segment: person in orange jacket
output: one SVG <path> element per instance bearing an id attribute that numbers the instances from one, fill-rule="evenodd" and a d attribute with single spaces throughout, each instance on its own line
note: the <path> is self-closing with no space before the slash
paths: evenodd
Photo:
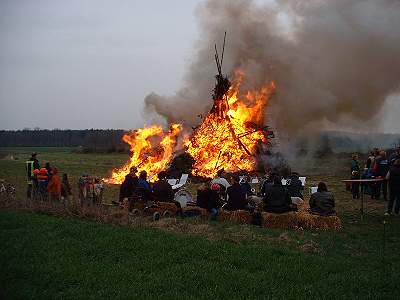
<path id="1" fill-rule="evenodd" d="M 51 200 L 56 200 L 60 199 L 61 189 L 61 182 L 58 173 L 58 169 L 54 167 L 52 170 L 53 173 L 47 187 L 47 190 L 49 194 Z"/>

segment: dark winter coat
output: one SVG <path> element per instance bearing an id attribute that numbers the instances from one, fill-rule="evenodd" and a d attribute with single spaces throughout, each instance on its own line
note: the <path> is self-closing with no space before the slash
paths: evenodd
<path id="1" fill-rule="evenodd" d="M 298 176 L 291 176 L 290 179 L 290 185 L 287 187 L 290 197 L 298 197 L 302 199 L 303 199 L 303 194 L 302 196 L 301 190 L 303 190 L 302 182 L 299 180 Z"/>
<path id="2" fill-rule="evenodd" d="M 317 192 L 312 194 L 309 201 L 310 209 L 313 213 L 315 213 L 328 216 L 329 215 L 335 214 L 335 201 L 332 193 L 323 191 L 325 192 Z"/>
<path id="3" fill-rule="evenodd" d="M 245 209 L 247 204 L 246 195 L 243 191 L 243 190 L 239 183 L 235 183 L 235 184 L 229 187 L 228 186 L 227 192 L 228 200 L 227 204 L 224 208 L 231 211 Z"/>
<path id="4" fill-rule="evenodd" d="M 209 188 L 205 188 L 207 189 L 201 189 L 197 191 L 197 198 L 196 205 L 209 211 L 214 208 L 219 208 L 220 206 L 220 196 L 218 192 L 217 191 L 213 191 Z"/>
<path id="5" fill-rule="evenodd" d="M 167 181 L 163 180 L 159 180 L 154 184 L 153 188 L 153 192 L 154 198 L 156 201 L 165 202 L 172 202 L 174 199 L 174 193 L 172 187 Z"/>
<path id="6" fill-rule="evenodd" d="M 132 176 L 129 174 L 125 176 L 125 179 L 123 183 L 121 184 L 119 198 L 121 202 L 124 198 L 128 198 L 133 196 L 134 192 L 138 185 L 138 177 L 136 176 Z"/>
<path id="7" fill-rule="evenodd" d="M 264 210 L 268 212 L 275 213 L 283 213 L 287 212 L 291 210 L 290 208 L 291 200 L 288 190 L 283 186 L 280 184 L 275 184 L 268 189 L 267 189 L 266 193 L 263 199 L 264 205 Z"/>
<path id="8" fill-rule="evenodd" d="M 375 176 L 379 176 L 384 177 L 386 176 L 388 171 L 389 171 L 389 161 L 386 159 L 382 157 L 378 157 L 375 161 L 375 165 L 374 172 Z"/>
<path id="9" fill-rule="evenodd" d="M 391 193 L 399 193 L 400 191 L 400 166 L 393 165 L 395 166 L 390 167 L 389 176 L 389 188 Z"/>

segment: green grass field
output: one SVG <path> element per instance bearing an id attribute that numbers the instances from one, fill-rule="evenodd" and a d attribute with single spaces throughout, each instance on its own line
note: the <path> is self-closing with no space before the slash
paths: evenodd
<path id="1" fill-rule="evenodd" d="M 309 186 L 323 179 L 336 197 L 338 213 L 343 222 L 343 230 L 336 232 L 281 230 L 264 229 L 251 226 L 183 219 L 172 219 L 138 225 L 124 226 L 97 223 L 93 221 L 67 217 L 57 217 L 45 214 L 5 209 L 0 210 L 0 297 L 8 299 L 45 298 L 142 298 L 184 299 L 207 298 L 226 299 L 260 298 L 283 299 L 315 298 L 398 299 L 398 292 L 400 256 L 400 217 L 387 217 L 384 233 L 383 216 L 386 204 L 382 201 L 368 201 L 366 216 L 361 222 L 359 212 L 359 202 L 351 199 L 351 195 L 345 191 L 340 179 L 346 178 L 348 173 L 347 158 L 339 157 L 306 161 L 301 172 L 307 175 Z M 73 185 L 82 170 L 101 177 L 106 176 L 112 167 L 120 166 L 127 159 L 125 154 L 75 154 L 69 149 L 47 149 L 37 149 L 41 162 L 49 161 L 71 176 Z M 6 153 L 0 161 L 0 177 L 16 184 L 19 198 L 25 195 L 24 161 L 32 150 L 24 148 L 14 149 L 2 148 L 0 152 Z M 107 187 L 106 202 L 115 198 L 117 187 Z M 10 154 L 19 159 L 10 160 Z"/>

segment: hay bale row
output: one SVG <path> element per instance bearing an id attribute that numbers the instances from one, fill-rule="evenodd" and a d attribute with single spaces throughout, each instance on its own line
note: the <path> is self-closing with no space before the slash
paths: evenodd
<path id="1" fill-rule="evenodd" d="M 309 213 L 305 205 L 298 205 L 298 212 L 291 212 L 280 214 L 262 212 L 263 227 L 268 228 L 299 229 L 297 228 L 307 229 L 330 230 L 338 230 L 342 228 L 342 226 L 340 218 L 336 216 L 320 216 Z M 222 209 L 218 216 L 218 221 L 229 221 L 244 224 L 251 224 L 253 217 L 251 213 L 245 210 L 229 211 Z M 152 214 L 156 212 L 160 213 L 162 216 L 167 210 L 172 215 L 177 214 L 177 208 L 174 203 L 162 202 L 158 202 L 157 204 L 147 209 L 146 212 Z M 182 209 L 182 213 L 192 213 L 203 218 L 208 218 L 208 213 L 205 209 L 195 206 L 189 206 Z M 127 211 L 130 204 L 124 201 L 122 204 L 122 208 Z"/>

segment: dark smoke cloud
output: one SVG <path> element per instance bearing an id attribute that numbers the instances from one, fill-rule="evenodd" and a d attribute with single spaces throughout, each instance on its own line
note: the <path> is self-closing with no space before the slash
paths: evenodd
<path id="1" fill-rule="evenodd" d="M 198 114 L 206 112 L 211 106 L 211 92 L 214 82 L 213 76 L 216 72 L 213 56 L 214 42 L 221 44 L 224 30 L 228 31 L 226 50 L 223 69 L 230 74 L 239 67 L 247 74 L 246 85 L 250 88 L 256 88 L 273 79 L 277 84 L 277 92 L 267 109 L 270 122 L 280 134 L 289 137 L 317 128 L 322 129 L 323 125 L 337 123 L 345 119 L 348 126 L 358 126 L 375 117 L 379 112 L 387 97 L 399 91 L 400 81 L 400 1 L 392 0 L 353 0 L 297 1 L 293 0 L 279 1 L 262 5 L 257 2 L 248 0 L 211 0 L 201 4 L 196 12 L 199 22 L 200 36 L 195 46 L 196 51 L 185 78 L 184 87 L 171 97 L 164 97 L 153 94 L 147 96 L 145 100 L 147 110 L 156 112 L 170 121 L 184 121 L 188 124 L 193 125 L 199 122 Z"/>

